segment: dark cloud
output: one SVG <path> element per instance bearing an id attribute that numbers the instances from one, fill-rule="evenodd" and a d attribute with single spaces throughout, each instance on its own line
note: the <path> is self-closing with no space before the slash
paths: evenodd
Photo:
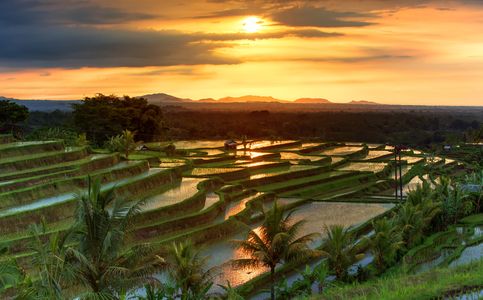
<path id="1" fill-rule="evenodd" d="M 125 11 L 115 7 L 107 5 L 102 5 L 83 0 L 47 0 L 43 1 L 37 0 L 0 0 L 0 25 L 5 26 L 13 26 L 33 24 L 40 25 L 88 25 L 111 24 L 118 24 L 138 20 L 148 19 L 156 17 L 160 17 L 146 13 L 141 13 Z"/>
<path id="2" fill-rule="evenodd" d="M 221 47 L 231 47 L 230 41 L 247 39 L 251 40 L 281 38 L 291 36 L 309 38 L 321 38 L 339 36 L 339 33 L 330 33 L 317 30 L 290 30 L 277 32 L 248 34 L 244 33 L 221 34 L 209 33 L 199 33 L 189 34 L 176 31 L 138 31 L 103 29 L 88 27 L 57 27 L 47 26 L 41 27 L 21 26 L 6 28 L 0 28 L 0 40 L 7 41 L 0 49 L 0 66 L 8 68 L 44 67 L 76 68 L 87 67 L 132 67 L 155 66 L 193 65 L 204 64 L 233 64 L 242 62 L 236 59 L 217 55 L 215 50 Z"/>
<path id="3" fill-rule="evenodd" d="M 273 13 L 272 16 L 273 20 L 281 24 L 289 26 L 321 27 L 354 27 L 367 26 L 373 24 L 373 23 L 366 21 L 361 21 L 356 19 L 374 17 L 374 15 L 366 13 L 350 12 L 343 12 L 328 10 L 322 7 L 314 7 L 305 6 L 301 7 L 296 7 L 290 8 Z"/>
<path id="4" fill-rule="evenodd" d="M 7 29 L 0 28 L 0 40 L 7 41 L 0 49 L 0 65 L 4 67 L 54 67 L 69 68 L 92 67 L 130 67 L 211 64 L 228 64 L 239 63 L 238 60 L 219 56 L 212 51 L 224 45 L 217 43 L 203 43 L 199 41 L 199 37 L 174 31 L 142 31 L 112 30 L 91 28 L 49 27 L 38 27 L 24 26 Z"/>

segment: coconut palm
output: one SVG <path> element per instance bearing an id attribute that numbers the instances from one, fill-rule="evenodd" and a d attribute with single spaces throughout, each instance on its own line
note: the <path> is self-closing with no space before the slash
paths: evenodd
<path id="1" fill-rule="evenodd" d="M 278 206 L 276 201 L 272 208 L 267 212 L 263 212 L 264 216 L 264 221 L 257 231 L 250 230 L 246 240 L 239 240 L 234 242 L 238 249 L 249 257 L 231 261 L 234 267 L 238 269 L 266 267 L 270 269 L 270 284 L 271 300 L 275 299 L 275 269 L 277 265 L 288 262 L 299 262 L 321 255 L 318 251 L 312 249 L 307 245 L 319 235 L 315 233 L 299 236 L 300 230 L 306 221 L 293 221 L 292 216 L 294 210 L 288 211 L 283 206 Z"/>
<path id="2" fill-rule="evenodd" d="M 2 294 L 6 289 L 10 287 L 15 286 L 20 282 L 23 275 L 21 271 L 15 261 L 9 260 L 8 261 L 4 261 L 0 262 L 0 299 Z"/>
<path id="3" fill-rule="evenodd" d="M 114 189 L 102 192 L 99 180 L 94 182 L 89 178 L 87 193 L 77 195 L 78 207 L 76 213 L 76 221 L 75 226 L 78 245 L 69 248 L 67 253 L 77 275 L 77 282 L 89 288 L 89 291 L 81 295 L 80 299 L 112 299 L 129 289 L 154 280 L 152 275 L 164 265 L 164 260 L 155 254 L 149 246 L 144 244 L 134 246 L 129 248 L 126 244 L 126 239 L 132 224 L 133 217 L 139 212 L 141 203 L 131 206 L 127 205 L 127 202 L 115 198 Z"/>
<path id="4" fill-rule="evenodd" d="M 36 272 L 36 281 L 25 280 L 21 293 L 23 298 L 28 298 L 27 294 L 36 299 L 65 299 L 64 288 L 71 283 L 75 276 L 75 271 L 66 259 L 67 245 L 71 241 L 72 231 L 70 230 L 48 234 L 46 226 L 44 222 L 40 224 L 36 224 L 30 227 L 30 233 L 32 238 L 28 246 L 28 250 L 33 253 L 31 262 Z"/>
<path id="5" fill-rule="evenodd" d="M 128 159 L 129 153 L 135 150 L 138 144 L 140 144 L 135 141 L 135 133 L 130 131 L 126 129 L 122 132 L 121 139 L 122 143 L 121 144 L 125 154 L 126 159 Z"/>
<path id="6" fill-rule="evenodd" d="M 471 200 L 473 201 L 473 204 L 475 208 L 474 210 L 477 214 L 481 212 L 481 200 L 483 197 L 483 170 L 478 171 L 470 174 L 465 177 L 465 184 L 472 186 L 472 190 L 467 189 Z"/>
<path id="7" fill-rule="evenodd" d="M 337 279 L 344 280 L 348 279 L 348 268 L 364 255 L 359 253 L 356 243 L 356 238 L 353 232 L 349 230 L 342 225 L 332 225 L 330 226 L 325 226 L 325 229 L 327 236 L 324 241 L 321 248 L 323 255 L 327 257 L 329 266 L 329 268 L 335 272 Z"/>
<path id="8" fill-rule="evenodd" d="M 425 222 L 423 218 L 422 212 L 420 210 L 418 205 L 414 205 L 408 202 L 401 206 L 396 216 L 396 224 L 400 229 L 402 234 L 402 238 L 405 244 L 405 248 L 409 249 L 421 242 L 424 236 Z"/>
<path id="9" fill-rule="evenodd" d="M 374 236 L 365 239 L 368 245 L 371 250 L 374 257 L 374 262 L 378 272 L 384 271 L 386 267 L 395 261 L 397 252 L 403 245 L 402 234 L 397 226 L 386 218 L 371 222 L 374 229 Z"/>
<path id="10" fill-rule="evenodd" d="M 213 283 L 212 280 L 214 276 L 214 269 L 207 269 L 207 263 L 208 257 L 203 257 L 195 248 L 191 241 L 186 241 L 188 242 L 174 243 L 171 247 L 169 253 L 168 273 L 171 280 L 176 283 L 177 289 L 176 293 L 180 296 L 181 299 L 203 299 Z"/>

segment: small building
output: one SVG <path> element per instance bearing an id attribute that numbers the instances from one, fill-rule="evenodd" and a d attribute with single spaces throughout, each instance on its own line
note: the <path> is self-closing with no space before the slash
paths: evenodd
<path id="1" fill-rule="evenodd" d="M 230 140 L 226 140 L 224 143 L 224 146 L 225 150 L 236 150 L 237 146 L 237 145 L 236 141 L 235 141 L 231 139 Z"/>
<path id="2" fill-rule="evenodd" d="M 143 144 L 138 146 L 134 149 L 137 151 L 145 151 L 149 150 L 147 146 Z"/>

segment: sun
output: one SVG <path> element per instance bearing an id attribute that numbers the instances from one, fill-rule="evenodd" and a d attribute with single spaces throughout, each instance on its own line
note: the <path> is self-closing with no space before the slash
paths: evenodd
<path id="1" fill-rule="evenodd" d="M 249 33 L 253 33 L 257 32 L 261 29 L 263 21 L 260 18 L 253 16 L 249 17 L 248 17 L 243 20 L 243 28 L 245 32 Z"/>

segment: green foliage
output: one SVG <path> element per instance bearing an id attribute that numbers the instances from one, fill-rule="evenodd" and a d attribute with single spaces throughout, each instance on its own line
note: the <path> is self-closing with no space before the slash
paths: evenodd
<path id="1" fill-rule="evenodd" d="M 476 172 L 467 175 L 464 179 L 464 183 L 468 185 L 471 185 L 474 190 L 472 191 L 467 191 L 469 199 L 473 204 L 475 209 L 473 210 L 477 213 L 478 213 L 482 212 L 482 208 L 481 201 L 483 197 L 483 169 Z"/>
<path id="2" fill-rule="evenodd" d="M 318 291 L 319 293 L 323 292 L 326 287 L 327 282 L 327 278 L 329 275 L 329 268 L 327 262 L 323 262 L 312 268 L 307 265 L 303 271 L 299 273 L 302 277 L 298 279 L 289 287 L 286 277 L 278 282 L 275 289 L 277 298 L 282 300 L 285 299 L 292 299 L 296 296 L 301 297 L 306 297 L 312 295 L 313 291 L 312 287 L 313 287 L 315 283 L 318 287 Z"/>
<path id="3" fill-rule="evenodd" d="M 382 273 L 385 269 L 395 263 L 398 250 L 403 246 L 402 235 L 398 227 L 394 223 L 385 218 L 372 222 L 374 234 L 371 238 L 365 238 L 374 257 L 374 263 L 378 273 Z"/>
<path id="4" fill-rule="evenodd" d="M 341 225 L 332 225 L 330 226 L 326 226 L 325 229 L 327 236 L 324 240 L 321 249 L 323 251 L 323 255 L 328 258 L 328 264 L 330 268 L 336 275 L 337 279 L 345 281 L 349 280 L 348 272 L 348 268 L 364 255 L 359 253 L 356 243 L 356 238 L 353 232 Z"/>
<path id="5" fill-rule="evenodd" d="M 22 272 L 14 260 L 8 260 L 6 261 L 0 261 L 0 297 L 3 295 L 1 294 L 10 287 L 14 287 L 18 285 L 21 281 L 23 276 Z"/>
<path id="6" fill-rule="evenodd" d="M 58 127 L 54 127 L 50 128 L 44 128 L 36 130 L 31 133 L 27 135 L 26 140 L 35 141 L 61 140 L 62 140 L 65 146 L 73 147 L 76 146 L 84 147 L 89 145 L 89 141 L 87 139 L 85 134 L 77 134 L 74 130 Z"/>
<path id="7" fill-rule="evenodd" d="M 136 140 L 152 141 L 161 139 L 164 132 L 163 118 L 161 109 L 159 106 L 148 104 L 147 100 L 142 98 L 133 98 L 126 96 L 120 98 L 112 95 L 108 96 L 100 94 L 92 98 L 86 97 L 81 104 L 75 104 L 73 114 L 74 124 L 79 132 L 85 132 L 88 139 L 97 145 L 101 145 L 111 137 L 120 134 L 126 129 L 136 133 Z"/>
<path id="8" fill-rule="evenodd" d="M 232 287 L 229 281 L 228 281 L 226 286 L 222 285 L 221 284 L 221 288 L 225 291 L 226 297 L 227 300 L 244 300 L 244 298 L 237 292 L 235 288 Z"/>
<path id="9" fill-rule="evenodd" d="M 169 252 L 168 273 L 171 281 L 175 283 L 174 295 L 179 297 L 184 300 L 205 299 L 208 291 L 213 284 L 212 281 L 214 274 L 214 270 L 212 269 L 206 270 L 208 257 L 202 257 L 191 242 L 187 241 L 188 242 L 174 243 L 171 247 Z"/>
<path id="10" fill-rule="evenodd" d="M 34 224 L 30 229 L 30 233 L 33 237 L 28 248 L 33 254 L 31 263 L 36 271 L 36 280 L 32 281 L 27 281 L 25 286 L 22 289 L 21 295 L 25 296 L 28 295 L 33 296 L 37 299 L 64 299 L 65 295 L 64 288 L 73 282 L 75 275 L 75 271 L 66 259 L 67 244 L 70 240 L 72 231 L 62 232 L 57 232 L 51 235 L 46 235 L 46 225 L 42 221 L 41 225 Z M 44 242 L 45 236 L 47 236 L 47 240 Z"/>
<path id="11" fill-rule="evenodd" d="M 480 286 L 480 291 L 483 280 L 483 261 L 479 261 L 468 265 L 456 268 L 448 268 L 434 269 L 417 275 L 407 274 L 403 272 L 396 272 L 362 283 L 331 287 L 323 294 L 312 299 L 320 299 L 343 300 L 347 299 L 360 300 L 369 300 L 392 299 L 399 300 L 412 299 L 416 300 L 435 299 L 445 299 L 457 295 L 469 290 L 468 287 L 473 287 Z M 457 293 L 447 294 L 451 291 L 455 291 Z"/>
<path id="12" fill-rule="evenodd" d="M 105 144 L 105 148 L 106 148 L 111 152 L 119 152 L 124 154 L 127 160 L 130 152 L 134 151 L 141 142 L 135 142 L 134 133 L 126 129 L 121 134 L 116 136 L 112 136 Z"/>
<path id="13" fill-rule="evenodd" d="M 293 223 L 292 218 L 293 210 L 286 212 L 284 206 L 278 206 L 276 201 L 270 211 L 264 213 L 264 220 L 257 233 L 253 230 L 250 231 L 246 240 L 239 240 L 234 242 L 238 249 L 249 257 L 231 261 L 234 267 L 240 269 L 258 267 L 267 267 L 270 269 L 271 289 L 271 300 L 275 299 L 275 267 L 284 262 L 291 262 L 304 261 L 310 258 L 317 257 L 320 253 L 309 248 L 308 243 L 312 242 L 319 234 L 313 233 L 299 237 L 299 233 L 304 223 L 303 219 Z"/>
<path id="14" fill-rule="evenodd" d="M 76 273 L 76 281 L 91 290 L 80 295 L 80 299 L 91 299 L 96 298 L 115 299 L 119 294 L 128 289 L 150 281 L 155 281 L 152 275 L 164 265 L 164 260 L 155 254 L 152 248 L 145 244 L 139 244 L 130 248 L 126 248 L 126 238 L 132 226 L 133 219 L 139 212 L 141 203 L 131 206 L 124 201 L 115 198 L 113 189 L 101 192 L 99 181 L 92 182 L 90 178 L 87 193 L 77 195 L 78 203 L 75 226 L 76 238 L 79 244 L 75 247 L 69 247 L 67 255 Z"/>
<path id="15" fill-rule="evenodd" d="M 27 107 L 15 103 L 8 100 L 0 100 L 0 132 L 4 131 L 8 132 L 13 130 L 15 124 L 25 121 L 28 117 L 29 113 Z"/>

